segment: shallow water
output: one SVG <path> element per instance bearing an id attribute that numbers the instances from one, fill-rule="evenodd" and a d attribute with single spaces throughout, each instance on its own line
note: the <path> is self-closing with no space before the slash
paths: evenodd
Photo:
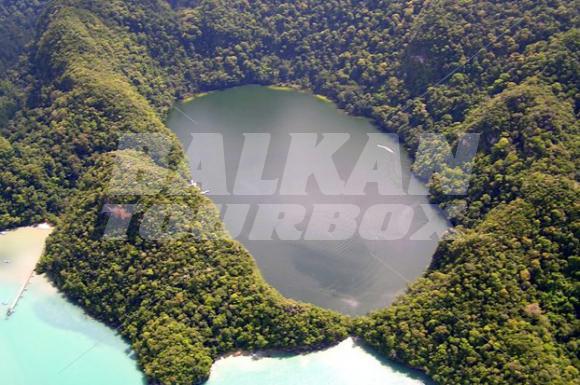
<path id="1" fill-rule="evenodd" d="M 5 319 L 6 305 L 0 306 L 0 384 L 8 385 L 144 385 L 145 381 L 132 358 L 129 346 L 110 329 L 85 315 L 81 309 L 65 300 L 44 276 L 34 276 L 10 319 Z M 327 350 L 305 355 L 256 359 L 249 357 L 231 357 L 218 360 L 212 369 L 210 380 L 204 385 L 417 385 L 427 383 L 414 374 L 388 362 L 379 359 L 349 339 L 339 345 Z M 22 228 L 0 236 L 0 302 L 10 303 L 36 263 L 50 230 L 35 228 Z"/>
<path id="2" fill-rule="evenodd" d="M 7 304 L 11 303 L 35 265 L 50 230 L 37 228 L 22 228 L 0 236 L 0 384 L 8 385 L 144 385 L 144 379 L 130 355 L 130 346 L 107 327 L 85 315 L 81 309 L 63 298 L 44 276 L 34 276 L 12 316 L 6 320 Z"/>
<path id="3" fill-rule="evenodd" d="M 189 102 L 177 105 L 169 116 L 168 125 L 177 135 L 185 148 L 193 171 L 196 158 L 203 149 L 197 149 L 195 135 L 217 132 L 223 136 L 227 195 L 213 182 L 201 186 L 215 202 L 225 208 L 233 204 L 248 210 L 247 215 L 225 216 L 225 223 L 232 234 L 246 246 L 255 258 L 266 280 L 286 296 L 349 314 L 363 314 L 391 303 L 409 284 L 423 273 L 430 263 L 438 242 L 438 236 L 416 239 L 417 231 L 428 226 L 441 234 L 449 227 L 448 222 L 436 207 L 429 205 L 426 188 L 410 173 L 410 158 L 394 137 L 380 132 L 367 120 L 350 116 L 324 100 L 302 92 L 277 90 L 261 86 L 244 86 L 201 96 Z M 330 194 L 311 178 L 306 187 L 306 194 L 280 194 L 288 161 L 292 135 L 297 134 L 316 134 L 321 141 L 324 134 L 348 134 L 349 140 L 332 156 L 339 176 L 344 182 L 350 178 L 371 134 L 390 150 L 371 146 L 386 163 L 383 179 L 386 187 L 380 192 L 376 184 L 369 183 L 364 193 L 358 195 Z M 256 239 L 255 230 L 261 222 L 258 213 L 276 216 L 272 211 L 281 205 L 288 205 L 288 216 L 307 214 L 296 227 L 300 232 L 310 227 L 316 235 L 332 225 L 332 212 L 322 213 L 323 220 L 314 222 L 312 213 L 316 205 L 348 205 L 359 209 L 358 226 L 364 214 L 376 219 L 388 231 L 371 233 L 364 238 L 358 233 L 344 239 L 283 239 L 278 233 L 270 240 Z M 260 146 L 249 151 L 245 163 L 240 161 L 246 134 L 269 133 L 269 150 L 265 159 L 260 152 Z M 269 180 L 279 179 L 278 190 L 272 195 L 255 196 L 263 192 L 253 179 L 244 177 L 240 170 L 262 170 L 262 179 Z M 219 155 L 214 160 L 201 163 L 201 167 L 212 167 L 212 176 L 219 174 Z M 393 213 L 382 216 L 376 205 L 391 205 Z M 310 160 L 297 157 L 292 161 L 308 168 Z"/>
<path id="4" fill-rule="evenodd" d="M 278 358 L 264 358 L 256 359 L 250 356 L 236 357 L 231 357 L 220 360 L 213 366 L 211 379 L 204 385 L 375 385 L 418 385 L 427 384 L 426 380 L 397 366 L 382 361 L 355 343 L 351 338 L 336 346 L 324 351 L 298 356 Z"/>

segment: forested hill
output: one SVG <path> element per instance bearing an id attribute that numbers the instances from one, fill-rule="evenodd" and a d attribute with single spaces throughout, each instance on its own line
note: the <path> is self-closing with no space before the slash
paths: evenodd
<path id="1" fill-rule="evenodd" d="M 66 294 L 98 318 L 117 327 L 133 342 L 139 361 L 153 384 L 190 384 L 204 379 L 215 356 L 234 349 L 280 348 L 311 349 L 337 342 L 351 330 L 385 355 L 422 370 L 440 384 L 578 384 L 579 373 L 578 346 L 578 184 L 579 33 L 577 9 L 573 1 L 339 0 L 322 1 L 232 0 L 52 0 L 21 24 L 36 25 L 30 50 L 14 76 L 5 76 L 0 97 L 0 229 L 49 219 L 58 223 L 41 266 Z M 292 85 L 326 95 L 349 112 L 371 118 L 384 130 L 399 133 L 416 158 L 415 171 L 427 179 L 434 199 L 444 208 L 465 207 L 454 219 L 457 235 L 441 244 L 430 270 L 392 306 L 352 322 L 334 313 L 283 299 L 263 282 L 249 254 L 223 232 L 211 204 L 195 188 L 184 186 L 178 199 L 161 192 L 153 196 L 117 196 L 106 187 L 119 158 L 126 167 L 125 174 L 171 175 L 172 183 L 187 185 L 181 149 L 163 122 L 173 101 L 191 93 L 251 83 Z M 133 223 L 126 241 L 100 238 L 107 218 L 102 206 L 110 202 L 148 206 L 174 200 L 202 216 L 178 218 L 188 233 L 180 241 L 154 242 L 143 238 Z M 442 133 L 453 148 L 462 133 L 481 133 L 482 143 L 470 169 L 448 166 L 426 174 L 432 160 L 444 155 L 417 151 L 418 137 L 423 133 Z M 163 162 L 138 152 L 117 151 L 118 138 L 129 131 L 168 135 L 174 148 Z M 472 172 L 466 197 L 448 196 L 446 188 L 460 182 L 465 172 Z M 209 219 L 212 236 L 200 239 L 192 234 Z M 22 46 L 6 44 L 4 57 L 18 57 Z M 4 13 L 13 2 L 2 2 Z"/>
<path id="2" fill-rule="evenodd" d="M 3 74 L 9 69 L 17 63 L 19 55 L 24 52 L 28 44 L 32 42 L 35 36 L 37 20 L 43 9 L 47 1 L 45 0 L 3 0 L 0 6 L 0 46 L 2 49 L 0 52 L 0 74 Z"/>

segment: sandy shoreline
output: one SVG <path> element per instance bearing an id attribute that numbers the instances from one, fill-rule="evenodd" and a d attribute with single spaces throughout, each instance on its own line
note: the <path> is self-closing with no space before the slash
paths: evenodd
<path id="1" fill-rule="evenodd" d="M 0 282 L 4 285 L 5 289 L 1 292 L 0 304 L 11 302 L 18 291 L 29 278 L 34 270 L 43 253 L 45 242 L 52 230 L 51 226 L 47 224 L 42 224 L 35 226 L 23 227 L 5 232 L 0 235 Z M 38 274 L 32 274 L 31 282 L 40 283 L 35 285 L 35 289 L 45 291 L 54 290 L 46 279 L 42 279 L 43 283 L 41 284 Z"/>
<path id="2" fill-rule="evenodd" d="M 305 384 L 334 383 L 344 385 L 364 384 L 375 385 L 397 384 L 404 385 L 426 385 L 431 383 L 421 374 L 392 362 L 380 358 L 372 352 L 367 350 L 356 338 L 350 337 L 330 348 L 309 353 L 290 356 L 273 356 L 241 355 L 222 358 L 216 361 L 213 366 L 210 378 L 206 385 L 255 384 L 295 384 L 299 381 L 306 380 Z M 325 382 L 330 378 L 332 382 Z"/>
<path id="3" fill-rule="evenodd" d="M 340 345 L 350 342 L 355 345 L 362 346 L 358 338 L 350 335 L 343 340 L 331 345 L 314 347 L 307 349 L 265 349 L 253 351 L 248 351 L 240 349 L 220 356 L 216 359 L 216 362 L 230 358 L 241 357 L 248 357 L 257 360 L 268 358 L 281 358 L 297 356 L 304 356 L 318 353 L 337 348 Z"/>

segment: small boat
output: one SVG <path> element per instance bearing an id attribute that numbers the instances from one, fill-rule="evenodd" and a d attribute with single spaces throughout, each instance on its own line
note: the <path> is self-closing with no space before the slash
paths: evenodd
<path id="1" fill-rule="evenodd" d="M 202 195 L 206 195 L 211 191 L 209 190 L 204 190 L 206 191 L 202 191 L 201 193 Z"/>
<path id="2" fill-rule="evenodd" d="M 4 264 L 8 264 L 11 262 L 8 260 L 4 260 L 3 262 Z"/>
<path id="3" fill-rule="evenodd" d="M 387 151 L 391 153 L 395 153 L 395 151 L 388 147 L 383 145 L 378 145 L 376 146 Z"/>

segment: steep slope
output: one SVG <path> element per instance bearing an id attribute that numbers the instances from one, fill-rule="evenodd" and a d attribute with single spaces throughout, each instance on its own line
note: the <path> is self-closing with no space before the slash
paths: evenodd
<path id="1" fill-rule="evenodd" d="M 78 194 L 72 199 L 55 232 L 48 242 L 40 266 L 71 299 L 80 304 L 92 314 L 117 329 L 132 342 L 144 371 L 152 381 L 164 384 L 196 384 L 207 378 L 211 364 L 218 355 L 237 350 L 276 349 L 292 351 L 310 350 L 337 343 L 346 337 L 348 331 L 346 319 L 338 314 L 283 298 L 263 281 L 252 258 L 242 246 L 231 239 L 224 230 L 214 205 L 194 187 L 188 185 L 188 179 L 155 163 L 143 153 L 127 150 L 104 156 L 80 181 Z M 160 185 L 160 192 L 145 197 L 126 193 L 131 184 Z M 115 218 L 118 225 L 113 231 L 107 226 L 109 217 Z M 137 175 L 144 175 L 142 180 L 135 179 Z"/>
<path id="2" fill-rule="evenodd" d="M 48 2 L 45 0 L 5 0 L 0 3 L 0 46 L 2 49 L 0 52 L 0 74 L 3 74 L 17 62 L 19 57 L 25 50 L 27 45 L 33 41 L 37 19 L 42 12 L 44 5 Z"/>
<path id="3" fill-rule="evenodd" d="M 38 43 L 33 58 L 40 87 L 37 105 L 24 113 L 9 129 L 13 141 L 46 151 L 53 160 L 55 177 L 63 181 L 55 193 L 69 196 L 66 207 L 40 266 L 68 296 L 96 317 L 117 328 L 133 343 L 141 365 L 152 382 L 183 384 L 198 383 L 207 378 L 212 361 L 220 354 L 239 349 L 279 348 L 298 351 L 317 348 L 338 342 L 347 335 L 345 318 L 334 313 L 284 299 L 263 282 L 250 255 L 224 232 L 209 201 L 189 184 L 182 171 L 183 156 L 175 138 L 161 121 L 160 114 L 175 97 L 168 95 L 172 77 L 166 72 L 159 46 L 149 46 L 141 31 L 142 24 L 162 26 L 169 22 L 170 9 L 154 2 L 145 6 L 120 2 L 106 4 L 65 1 L 52 3 L 43 21 L 45 30 Z M 150 206 L 170 205 L 165 210 L 181 207 L 183 216 L 172 216 L 175 225 L 190 235 L 177 239 L 155 241 L 138 231 L 129 233 L 129 242 L 115 241 L 105 237 L 106 214 L 101 211 L 109 202 L 140 205 L 132 225 L 139 230 L 139 221 Z M 156 180 L 169 172 L 175 174 L 167 192 L 141 197 L 109 192 L 110 178 L 119 162 L 124 165 L 119 177 L 128 179 L 142 173 Z M 120 152 L 102 159 L 99 155 L 115 149 L 120 136 L 131 132 L 154 134 L 170 143 L 171 149 L 163 159 L 156 159 L 153 147 L 149 155 Z M 201 226 L 195 214 L 203 209 L 207 210 L 211 227 L 200 227 L 204 237 L 200 239 L 190 232 Z M 131 19 L 137 9 L 145 12 L 137 23 Z M 136 29 L 128 33 L 118 22 Z M 126 188 L 130 183 L 122 179 L 116 181 Z"/>
<path id="4" fill-rule="evenodd" d="M 462 224 L 454 238 L 441 243 L 429 273 L 412 287 L 408 294 L 388 309 L 373 314 L 358 326 L 360 335 L 387 355 L 424 369 L 439 383 L 474 384 L 474 379 L 487 384 L 523 383 L 528 384 L 569 384 L 578 380 L 577 342 L 578 270 L 578 187 L 574 179 L 577 167 L 578 127 L 571 104 L 556 98 L 545 84 L 524 84 L 507 89 L 472 112 L 463 124 L 453 130 L 481 132 L 486 150 L 474 162 L 474 177 L 465 201 L 466 209 L 457 221 Z M 449 199 L 441 190 L 456 175 L 450 170 L 443 170 L 433 177 L 434 196 Z"/>
<path id="5" fill-rule="evenodd" d="M 384 354 L 423 370 L 441 384 L 572 383 L 578 379 L 578 214 L 577 210 L 578 108 L 578 38 L 576 9 L 567 1 L 312 1 L 125 1 L 53 0 L 40 20 L 33 50 L 19 77 L 27 79 L 25 104 L 2 129 L 0 164 L 7 166 L 1 174 L 0 228 L 62 216 L 41 266 L 68 295 L 98 318 L 118 328 L 134 343 L 141 364 L 153 383 L 188 384 L 205 378 L 215 355 L 234 349 L 277 348 L 306 349 L 332 344 L 347 334 L 348 321 L 333 313 L 285 300 L 263 283 L 247 251 L 229 239 L 217 221 L 208 221 L 214 238 L 199 240 L 191 231 L 197 219 L 190 214 L 200 211 L 215 219 L 212 205 L 185 181 L 182 151 L 162 120 L 173 100 L 190 93 L 248 83 L 291 84 L 329 96 L 349 112 L 372 117 L 381 128 L 399 133 L 416 157 L 416 172 L 429 167 L 429 158 L 418 152 L 418 138 L 425 132 L 443 134 L 454 148 L 461 133 L 482 133 L 482 144 L 472 165 L 469 189 L 464 197 L 449 196 L 444 188 L 468 171 L 460 167 L 442 167 L 428 179 L 434 200 L 446 207 L 466 207 L 455 219 L 457 235 L 441 244 L 429 273 L 392 307 L 356 321 L 355 332 Z M 154 203 L 180 203 L 175 220 L 184 234 L 180 239 L 157 243 L 138 231 L 138 225 Z M 124 175 L 170 175 L 172 189 L 144 196 L 111 193 L 110 179 L 119 162 L 127 168 Z M 168 138 L 171 150 L 162 161 L 148 154 L 117 151 L 119 138 L 127 133 L 150 133 Z M 126 243 L 104 238 L 106 215 L 103 208 L 124 218 L 126 211 L 106 204 L 138 204 Z"/>

